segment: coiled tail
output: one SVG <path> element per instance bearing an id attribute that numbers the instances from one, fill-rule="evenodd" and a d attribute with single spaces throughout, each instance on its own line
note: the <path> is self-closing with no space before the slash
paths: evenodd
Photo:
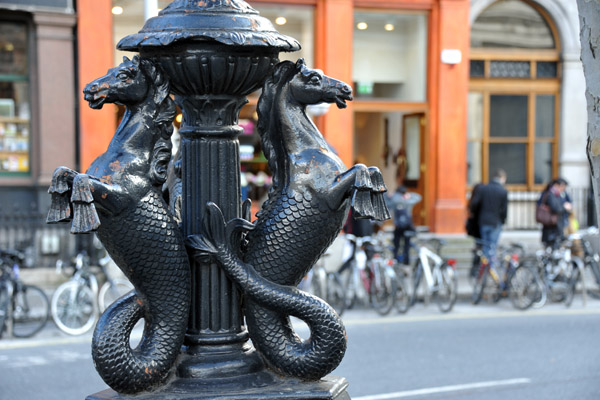
<path id="1" fill-rule="evenodd" d="M 113 219 L 106 218 L 98 231 L 98 235 L 111 256 L 136 288 L 109 307 L 99 319 L 92 340 L 92 354 L 95 366 L 103 380 L 112 388 L 121 393 L 135 393 L 154 390 L 165 382 L 181 350 L 189 316 L 190 292 L 190 268 L 183 240 L 175 223 L 157 193 L 152 190 L 133 210 Z M 133 327 L 140 319 L 144 319 L 144 329 L 141 341 L 135 349 L 130 347 L 130 338 Z"/>
<path id="2" fill-rule="evenodd" d="M 158 322 L 161 316 L 157 315 L 145 322 L 144 335 L 138 346 L 133 350 L 130 345 L 130 336 L 135 325 L 141 319 L 149 315 L 144 309 L 143 301 L 133 291 L 110 306 L 101 317 L 97 324 L 92 343 L 92 354 L 95 366 L 102 379 L 112 388 L 121 393 L 135 393 L 152 390 L 164 382 L 168 377 L 171 367 L 178 356 L 182 340 L 181 336 L 177 330 L 169 329 Z"/>
<path id="3" fill-rule="evenodd" d="M 228 275 L 240 288 L 247 298 L 246 317 L 252 340 L 270 366 L 280 373 L 306 380 L 316 380 L 328 374 L 339 365 L 345 353 L 347 340 L 343 322 L 336 312 L 324 301 L 295 287 L 276 284 L 260 276 L 255 270 L 253 266 L 243 262 L 234 253 L 228 243 L 236 228 L 244 226 L 249 229 L 252 225 L 243 220 L 234 220 L 226 224 L 220 210 L 215 204 L 209 203 L 207 207 L 205 234 L 188 237 L 187 246 L 193 250 L 194 256 L 200 258 L 210 254 L 217 258 Z M 288 316 L 294 316 L 304 321 L 310 329 L 311 335 L 309 339 L 303 341 L 294 331 Z M 278 324 L 262 324 L 264 322 L 278 320 Z"/>

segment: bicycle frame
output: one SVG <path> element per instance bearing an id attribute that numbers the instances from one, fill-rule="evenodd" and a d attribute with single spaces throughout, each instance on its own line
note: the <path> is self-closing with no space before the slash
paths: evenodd
<path id="1" fill-rule="evenodd" d="M 439 280 L 439 270 L 443 263 L 443 259 L 438 255 L 423 245 L 419 245 L 418 258 L 421 263 L 423 271 L 424 276 L 427 283 L 428 288 L 430 291 L 435 288 L 437 283 Z M 430 258 L 433 262 L 433 270 L 431 267 L 429 262 Z M 435 273 L 435 279 L 433 278 Z"/>

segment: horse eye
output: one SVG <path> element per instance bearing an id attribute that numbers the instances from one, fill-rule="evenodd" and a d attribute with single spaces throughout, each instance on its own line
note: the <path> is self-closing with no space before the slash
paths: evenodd
<path id="1" fill-rule="evenodd" d="M 310 80 L 310 83 L 314 84 L 318 84 L 322 81 L 321 80 L 320 76 L 316 75 L 313 75 Z"/>
<path id="2" fill-rule="evenodd" d="M 120 72 L 116 77 L 121 80 L 125 80 L 129 78 L 129 75 L 128 74 L 124 72 Z"/>

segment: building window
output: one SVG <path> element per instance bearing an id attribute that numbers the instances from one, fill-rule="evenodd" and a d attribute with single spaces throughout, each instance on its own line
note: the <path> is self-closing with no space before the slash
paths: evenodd
<path id="1" fill-rule="evenodd" d="M 492 4 L 474 22 L 471 33 L 470 88 L 468 102 L 467 182 L 471 185 L 489 181 L 494 171 L 499 168 L 507 171 L 507 184 L 518 190 L 536 190 L 558 174 L 558 120 L 560 81 L 559 47 L 553 27 L 543 10 L 524 0 L 503 0 Z"/>
<path id="2" fill-rule="evenodd" d="M 30 170 L 30 116 L 31 112 L 29 92 L 28 25 L 24 22 L 0 20 L 0 175 L 28 174 Z"/>
<path id="3" fill-rule="evenodd" d="M 427 14 L 414 14 L 398 13 L 388 10 L 381 12 L 360 10 L 354 12 L 353 67 L 353 79 L 357 100 L 374 99 L 384 99 L 405 102 L 426 102 L 427 54 Z"/>
<path id="4" fill-rule="evenodd" d="M 300 51 L 294 52 L 280 52 L 279 57 L 280 61 L 289 60 L 294 62 L 299 58 L 304 58 L 308 66 L 314 68 L 314 7 L 310 6 L 294 5 L 273 5 L 253 4 L 252 7 L 256 9 L 262 17 L 269 19 L 277 31 L 282 34 L 289 36 L 299 41 L 302 47 Z"/>

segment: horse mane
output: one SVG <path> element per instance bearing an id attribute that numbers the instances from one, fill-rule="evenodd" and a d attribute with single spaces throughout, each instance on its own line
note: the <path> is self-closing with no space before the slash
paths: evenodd
<path id="1" fill-rule="evenodd" d="M 276 109 L 278 106 L 276 100 L 281 88 L 297 73 L 297 65 L 290 61 L 283 61 L 276 65 L 271 75 L 269 75 L 265 81 L 262 92 L 257 105 L 258 121 L 257 127 L 261 140 L 262 150 L 268 162 L 268 165 L 273 175 L 273 183 L 272 188 L 276 188 L 283 179 L 283 177 L 287 170 L 288 157 L 283 157 L 286 151 L 282 140 L 276 136 L 281 128 L 278 125 L 278 119 L 270 117 L 281 111 Z"/>
<path id="2" fill-rule="evenodd" d="M 172 146 L 171 137 L 173 133 L 173 120 L 176 114 L 176 108 L 174 102 L 169 95 L 170 87 L 170 83 L 167 76 L 158 65 L 151 61 L 146 59 L 140 59 L 140 66 L 144 72 L 152 81 L 155 85 L 153 99 L 158 106 L 154 119 L 155 124 L 160 131 L 160 135 L 154 147 L 153 152 L 150 171 L 152 181 L 154 185 L 161 185 L 166 181 L 168 167 L 172 154 Z"/>

